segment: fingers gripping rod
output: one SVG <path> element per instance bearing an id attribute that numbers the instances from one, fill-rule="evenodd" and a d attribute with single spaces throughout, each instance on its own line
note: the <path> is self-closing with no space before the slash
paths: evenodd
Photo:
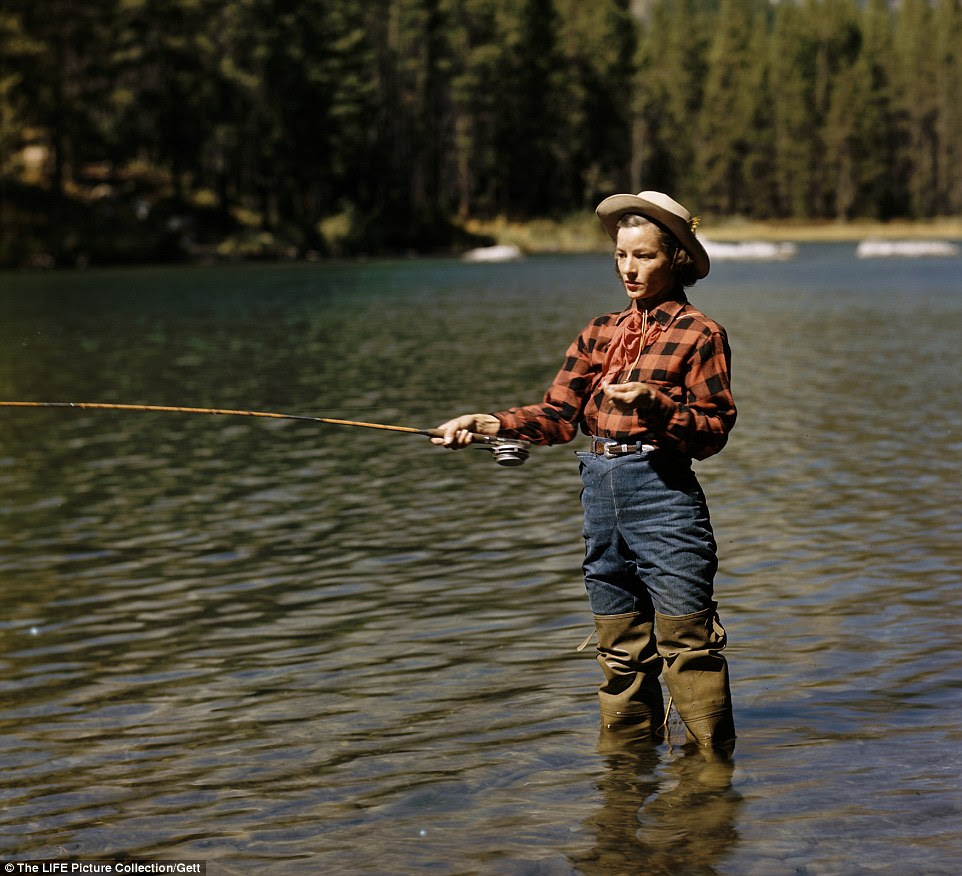
<path id="1" fill-rule="evenodd" d="M 83 410 L 112 410 L 146 412 L 163 412 L 253 417 L 304 421 L 330 425 L 346 426 L 423 435 L 429 437 L 444 437 L 440 429 L 420 429 L 409 427 L 321 417 L 271 412 L 211 408 L 126 404 L 60 402 L 0 401 L 0 407 L 43 408 L 71 408 Z M 472 445 L 490 451 L 498 464 L 504 466 L 519 466 L 528 458 L 530 442 L 472 433 Z"/>

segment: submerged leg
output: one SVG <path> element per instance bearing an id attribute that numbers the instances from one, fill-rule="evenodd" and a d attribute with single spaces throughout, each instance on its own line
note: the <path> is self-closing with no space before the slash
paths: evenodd
<path id="1" fill-rule="evenodd" d="M 613 615 L 593 615 L 598 636 L 597 658 L 605 677 L 598 692 L 603 733 L 629 736 L 633 739 L 656 739 L 665 721 L 664 701 L 659 676 L 663 664 L 655 643 L 653 616 L 638 612 Z"/>
<path id="2" fill-rule="evenodd" d="M 664 676 L 670 695 L 686 727 L 688 740 L 701 746 L 730 751 L 734 747 L 735 733 L 727 662 L 721 652 L 727 644 L 727 637 L 714 607 L 685 616 L 668 616 L 656 613 L 655 617 L 658 652 L 664 660 Z"/>

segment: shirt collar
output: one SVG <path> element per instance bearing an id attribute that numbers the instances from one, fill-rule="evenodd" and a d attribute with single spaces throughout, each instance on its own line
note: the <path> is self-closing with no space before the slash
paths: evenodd
<path id="1" fill-rule="evenodd" d="M 649 317 L 659 323 L 663 329 L 668 327 L 671 323 L 689 303 L 684 291 L 680 290 L 667 299 L 648 310 Z M 615 324 L 619 324 L 630 315 L 635 308 L 635 302 L 632 301 L 615 319 Z"/>

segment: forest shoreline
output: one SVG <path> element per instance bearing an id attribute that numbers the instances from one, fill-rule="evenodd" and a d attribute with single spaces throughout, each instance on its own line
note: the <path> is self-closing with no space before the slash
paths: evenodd
<path id="1" fill-rule="evenodd" d="M 935 219 L 881 221 L 861 219 L 847 221 L 811 220 L 772 220 L 768 221 L 724 218 L 702 220 L 697 233 L 700 238 L 712 241 L 738 243 L 755 241 L 796 243 L 857 242 L 869 239 L 890 240 L 962 240 L 962 217 L 944 217 Z M 526 253 L 606 251 L 610 245 L 606 237 L 596 228 L 596 221 L 593 216 L 563 220 L 540 219 L 523 222 L 512 222 L 504 219 L 492 220 L 471 220 L 465 223 L 465 230 L 473 234 L 492 239 L 496 244 L 516 246 Z"/>
<path id="2" fill-rule="evenodd" d="M 33 211 L 0 199 L 0 270 L 245 262 L 324 261 L 346 259 L 416 257 L 457 257 L 472 249 L 498 245 L 516 247 L 523 255 L 608 252 L 611 245 L 590 208 L 565 216 L 513 220 L 505 217 L 440 220 L 421 237 L 421 246 L 372 246 L 357 226 L 363 226 L 363 217 L 325 223 L 318 227 L 318 246 L 303 245 L 303 237 L 289 227 L 265 229 L 254 214 L 229 216 L 188 203 L 157 200 L 150 209 L 139 215 L 129 199 L 121 197 L 94 202 L 79 198 L 62 205 L 63 209 Z M 702 218 L 697 233 L 702 239 L 720 243 L 767 242 L 779 243 L 858 242 L 865 240 L 931 240 L 962 241 L 962 216 L 915 220 L 754 220 L 736 217 L 710 216 Z"/>

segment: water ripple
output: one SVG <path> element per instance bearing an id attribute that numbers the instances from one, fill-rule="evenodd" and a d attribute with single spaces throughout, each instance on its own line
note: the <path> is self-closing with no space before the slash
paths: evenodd
<path id="1" fill-rule="evenodd" d="M 740 421 L 726 452 L 700 466 L 723 556 L 717 590 L 729 635 L 740 739 L 733 774 L 673 750 L 599 752 L 593 689 L 599 676 L 590 652 L 574 652 L 591 624 L 583 595 L 577 470 L 571 447 L 536 449 L 523 469 L 499 469 L 484 452 L 448 453 L 416 437 L 270 421 L 54 411 L 5 412 L 0 420 L 0 571 L 4 579 L 0 625 L 0 851 L 16 858 L 130 856 L 207 859 L 210 873 L 614 873 L 900 872 L 906 848 L 918 873 L 953 873 L 958 859 L 962 637 L 957 474 L 961 416 L 950 372 L 962 323 L 955 263 L 878 272 L 835 247 L 804 248 L 795 263 L 720 266 L 696 300 L 728 326 L 735 350 Z M 231 405 L 429 426 L 463 409 L 491 409 L 535 399 L 585 318 L 616 305 L 605 259 L 579 256 L 480 268 L 449 261 L 347 266 L 193 270 L 189 285 L 178 270 L 25 277 L 15 305 L 5 291 L 0 397 Z"/>

